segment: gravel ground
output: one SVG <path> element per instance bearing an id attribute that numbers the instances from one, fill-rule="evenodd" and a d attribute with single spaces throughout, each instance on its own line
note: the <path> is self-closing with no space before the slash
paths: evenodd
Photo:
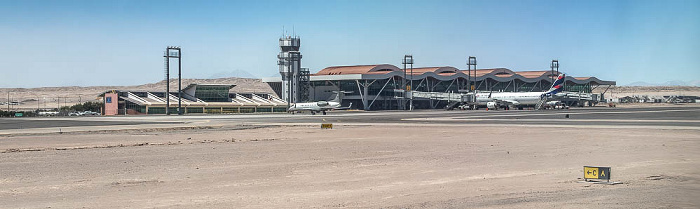
<path id="1" fill-rule="evenodd" d="M 0 208 L 337 208 L 598 208 L 700 208 L 700 131 L 695 130 L 570 128 L 566 129 L 497 126 L 487 127 L 439 127 L 421 128 L 418 123 L 404 126 L 337 126 L 331 130 L 322 130 L 317 127 L 264 126 L 256 127 L 159 131 L 149 130 L 102 133 L 58 134 L 0 137 Z M 612 166 L 612 179 L 623 184 L 611 185 L 581 183 L 583 165 Z"/>

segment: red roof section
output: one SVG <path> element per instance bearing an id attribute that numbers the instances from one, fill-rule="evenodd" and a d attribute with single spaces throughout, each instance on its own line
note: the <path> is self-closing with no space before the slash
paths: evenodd
<path id="1" fill-rule="evenodd" d="M 492 73 L 496 73 L 497 76 L 504 75 L 508 75 L 505 77 L 512 75 L 512 71 L 506 68 L 493 68 L 491 69 L 477 69 L 475 73 L 477 77 Z M 466 70 L 461 70 L 464 74 L 468 74 L 468 71 Z"/>
<path id="2" fill-rule="evenodd" d="M 384 74 L 395 71 L 402 71 L 395 66 L 384 64 L 378 65 L 367 65 L 345 66 L 334 66 L 325 68 L 313 75 L 331 75 L 352 74 Z"/>
<path id="3" fill-rule="evenodd" d="M 445 66 L 447 67 L 430 67 L 418 68 L 414 68 L 412 69 L 413 73 L 419 75 L 428 72 L 432 72 L 438 74 L 446 74 L 450 75 L 455 73 L 459 71 L 458 69 L 451 67 Z M 411 70 L 410 69 L 406 69 L 410 74 Z"/>
<path id="4" fill-rule="evenodd" d="M 365 65 L 343 66 L 334 66 L 325 68 L 317 73 L 313 74 L 314 76 L 325 75 L 335 75 L 358 74 L 386 74 L 392 72 L 403 72 L 403 70 L 396 66 L 388 64 L 377 64 L 375 65 Z M 515 72 L 506 68 L 492 68 L 490 69 L 477 69 L 475 73 L 477 77 L 483 76 L 488 74 L 492 74 L 498 77 L 510 77 L 516 74 L 528 78 L 536 78 L 547 75 L 554 76 L 549 70 L 539 71 L 525 71 Z M 467 70 L 459 70 L 453 67 L 447 66 L 442 67 L 431 67 L 413 68 L 412 70 L 414 75 L 420 75 L 431 72 L 444 76 L 451 76 L 459 72 L 467 74 Z M 584 80 L 592 77 L 576 77 L 577 80 Z"/>
<path id="5" fill-rule="evenodd" d="M 520 72 L 516 72 L 516 74 L 518 74 L 524 77 L 529 78 L 534 78 L 539 77 L 545 74 L 551 72 L 549 71 L 522 71 Z"/>

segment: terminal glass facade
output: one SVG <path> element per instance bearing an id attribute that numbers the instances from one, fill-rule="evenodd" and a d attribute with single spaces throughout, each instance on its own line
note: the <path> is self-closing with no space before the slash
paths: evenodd
<path id="1" fill-rule="evenodd" d="M 202 100 L 206 102 L 228 102 L 230 101 L 229 96 L 229 86 L 208 86 L 200 85 L 199 87 L 198 85 L 194 96 L 197 98 Z"/>

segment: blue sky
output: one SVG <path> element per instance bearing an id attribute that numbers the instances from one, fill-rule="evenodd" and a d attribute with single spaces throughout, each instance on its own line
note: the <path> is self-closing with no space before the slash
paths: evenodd
<path id="1" fill-rule="evenodd" d="M 671 80 L 700 80 L 700 1 L 464 1 L 200 1 L 0 1 L 0 87 L 17 87 L 115 85 L 130 85 L 157 82 L 164 78 L 162 52 L 167 45 L 174 45 L 183 47 L 183 78 L 208 78 L 217 73 L 244 70 L 260 78 L 277 75 L 276 56 L 279 50 L 277 40 L 282 34 L 282 26 L 290 33 L 294 32 L 302 38 L 302 65 L 315 72 L 329 66 L 385 63 L 399 65 L 404 54 L 414 54 L 415 67 L 432 66 L 451 66 L 464 69 L 467 56 L 477 56 L 480 68 L 505 67 L 514 70 L 547 70 L 552 59 L 559 59 L 560 70 L 574 76 L 592 76 L 625 84 L 637 81 L 660 83 Z"/>

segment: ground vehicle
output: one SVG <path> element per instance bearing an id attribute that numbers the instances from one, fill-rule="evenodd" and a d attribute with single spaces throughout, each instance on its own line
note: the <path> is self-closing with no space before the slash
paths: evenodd
<path id="1" fill-rule="evenodd" d="M 99 113 L 91 111 L 86 111 L 82 112 L 82 115 L 100 115 Z"/>
<path id="2" fill-rule="evenodd" d="M 564 103 L 560 101 L 550 101 L 546 103 L 545 104 L 544 108 L 547 109 L 569 109 L 569 106 L 568 106 Z"/>

